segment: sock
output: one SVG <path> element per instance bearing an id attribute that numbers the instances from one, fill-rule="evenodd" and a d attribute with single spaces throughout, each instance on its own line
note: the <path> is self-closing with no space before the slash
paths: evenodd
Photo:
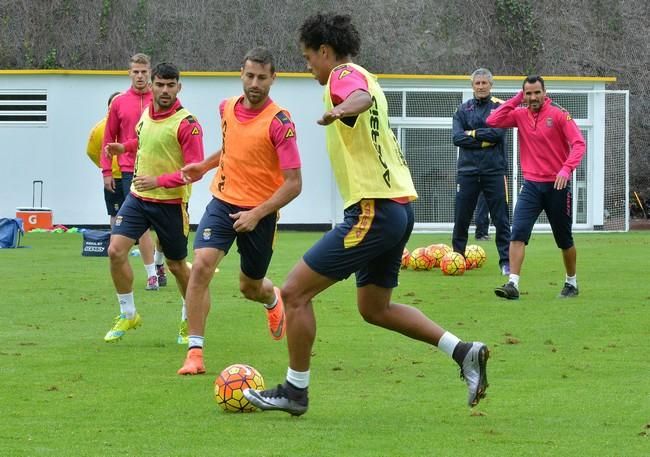
<path id="1" fill-rule="evenodd" d="M 470 349 L 472 348 L 473 344 L 472 342 L 459 342 L 456 346 L 453 352 L 452 358 L 458 365 L 462 367 L 463 362 Z"/>
<path id="2" fill-rule="evenodd" d="M 461 341 L 459 338 L 449 332 L 445 332 L 439 341 L 437 347 L 442 351 L 451 357 L 453 353 L 454 349 Z"/>
<path id="3" fill-rule="evenodd" d="M 189 335 L 188 340 L 188 349 L 197 348 L 203 348 L 204 341 L 204 337 L 203 336 L 195 335 Z"/>
<path id="4" fill-rule="evenodd" d="M 565 278 L 566 283 L 567 283 L 577 288 L 577 275 L 571 276 L 566 275 L 566 280 Z"/>
<path id="5" fill-rule="evenodd" d="M 134 300 L 133 292 L 125 294 L 117 294 L 118 300 L 120 307 L 120 313 L 125 315 L 127 319 L 131 319 L 135 316 L 136 310 Z"/>
<path id="6" fill-rule="evenodd" d="M 286 380 L 293 386 L 299 389 L 305 389 L 308 387 L 310 379 L 310 371 L 303 372 L 295 371 L 288 367 L 287 373 Z"/>
<path id="7" fill-rule="evenodd" d="M 182 321 L 186 321 L 187 319 L 187 308 L 186 303 L 184 298 L 182 301 L 182 306 L 181 319 Z"/>
<path id="8" fill-rule="evenodd" d="M 156 276 L 155 263 L 150 264 L 144 265 L 145 269 L 147 273 L 147 278 L 151 277 L 152 276 Z"/>
<path id="9" fill-rule="evenodd" d="M 154 263 L 158 266 L 163 265 L 164 261 L 164 256 L 163 252 L 162 252 L 157 249 L 155 249 L 154 254 Z"/>
<path id="10" fill-rule="evenodd" d="M 509 282 L 512 282 L 518 290 L 520 276 L 516 274 L 511 273 L 509 276 Z"/>
<path id="11" fill-rule="evenodd" d="M 277 295 L 276 295 L 274 291 L 274 299 L 272 303 L 270 304 L 264 304 L 264 307 L 268 310 L 273 309 L 276 305 L 278 301 Z"/>

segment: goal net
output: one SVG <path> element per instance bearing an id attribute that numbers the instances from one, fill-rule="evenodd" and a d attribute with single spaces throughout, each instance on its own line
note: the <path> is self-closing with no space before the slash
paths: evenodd
<path id="1" fill-rule="evenodd" d="M 555 102 L 567 109 L 575 120 L 585 139 L 587 150 L 571 181 L 573 196 L 573 228 L 578 231 L 625 231 L 629 230 L 628 194 L 628 145 L 629 91 L 591 90 L 549 90 L 546 94 Z M 388 101 L 391 124 L 406 157 L 420 198 L 414 203 L 416 231 L 451 231 L 453 227 L 457 150 L 452 141 L 452 116 L 459 105 L 471 95 L 471 90 L 453 89 L 404 88 L 391 88 L 384 91 Z M 508 177 L 511 215 L 516 204 L 518 191 L 523 182 L 518 158 L 519 152 L 516 129 L 509 129 L 506 135 L 509 164 Z M 535 231 L 547 231 L 551 228 L 543 212 L 535 226 Z M 506 100 L 515 95 L 516 90 L 508 91 L 493 91 L 493 96 Z"/>

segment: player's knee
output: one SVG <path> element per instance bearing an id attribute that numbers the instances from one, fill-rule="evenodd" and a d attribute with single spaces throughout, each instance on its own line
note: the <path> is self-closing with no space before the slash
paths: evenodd
<path id="1" fill-rule="evenodd" d="M 167 259 L 167 266 L 170 272 L 175 276 L 177 276 L 182 273 L 187 266 L 184 260 L 180 261 L 172 260 Z"/>
<path id="2" fill-rule="evenodd" d="M 299 308 L 308 304 L 310 299 L 305 298 L 303 294 L 299 288 L 293 285 L 289 282 L 282 286 L 281 291 L 280 290 L 285 310 L 285 311 Z"/>
<path id="3" fill-rule="evenodd" d="M 199 256 L 195 257 L 195 258 L 191 268 L 192 272 L 192 276 L 203 278 L 209 280 L 211 279 L 214 273 L 215 269 L 215 265 L 203 258 Z"/>
<path id="4" fill-rule="evenodd" d="M 365 322 L 374 325 L 381 325 L 382 320 L 381 317 L 381 313 L 374 309 L 359 307 L 359 312 Z"/>
<path id="5" fill-rule="evenodd" d="M 108 255 L 111 261 L 111 262 L 122 261 L 126 261 L 128 256 L 129 247 L 125 247 L 116 243 L 110 243 L 108 249 Z"/>
<path id="6" fill-rule="evenodd" d="M 256 301 L 259 299 L 260 292 L 260 288 L 257 284 L 251 283 L 247 281 L 240 281 L 239 288 L 241 293 L 246 299 Z"/>

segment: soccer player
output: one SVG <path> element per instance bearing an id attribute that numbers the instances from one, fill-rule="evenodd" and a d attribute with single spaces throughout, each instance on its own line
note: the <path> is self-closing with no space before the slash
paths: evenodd
<path id="1" fill-rule="evenodd" d="M 109 143 L 116 142 L 123 143 L 136 137 L 135 127 L 145 109 L 153 101 L 150 86 L 150 60 L 147 55 L 139 53 L 130 57 L 129 75 L 131 82 L 131 87 L 126 91 L 118 96 L 110 106 L 104 133 L 102 149 Z M 111 193 L 122 194 L 122 202 L 129 193 L 133 176 L 135 160 L 135 152 L 122 154 L 118 158 L 119 168 L 122 176 L 121 183 L 121 189 L 116 189 L 120 182 L 116 182 L 112 174 L 112 161 L 105 154 L 101 155 L 100 162 L 102 170 L 105 191 Z M 157 262 L 154 258 L 154 245 L 150 232 L 146 231 L 138 243 L 141 255 L 147 275 L 146 290 L 158 290 L 160 284 L 166 284 L 166 278 L 163 261 L 160 254 L 156 252 Z"/>
<path id="2" fill-rule="evenodd" d="M 576 274 L 576 250 L 572 234 L 572 197 L 570 181 L 572 173 L 579 164 L 585 152 L 585 141 L 577 125 L 568 112 L 547 97 L 543 78 L 539 76 L 527 76 L 523 83 L 523 90 L 505 103 L 488 117 L 486 121 L 489 126 L 502 128 L 517 127 L 520 151 L 520 161 L 524 180 L 514 212 L 509 254 L 511 271 L 508 282 L 494 291 L 497 296 L 508 299 L 518 299 L 520 274 L 525 254 L 525 246 L 528 244 L 535 222 L 543 209 L 550 223 L 557 247 L 561 249 L 566 272 L 565 281 L 559 297 L 564 298 L 576 297 L 578 293 Z M 518 106 L 523 102 L 525 107 Z"/>
<path id="3" fill-rule="evenodd" d="M 104 188 L 104 198 L 111 228 L 113 227 L 117 213 L 124 200 L 124 195 L 122 191 L 121 177 L 122 177 L 117 160 L 117 155 L 112 158 L 112 175 L 115 185 L 115 190 L 111 192 Z M 91 160 L 98 168 L 102 168 L 100 161 L 102 149 L 102 145 L 107 117 L 106 116 L 94 126 L 89 136 L 86 153 Z M 116 92 L 111 94 L 108 100 L 108 108 L 110 108 L 112 101 L 121 92 Z"/>
<path id="4" fill-rule="evenodd" d="M 310 380 L 310 361 L 316 330 L 312 299 L 327 288 L 355 273 L 356 277 L 358 311 L 367 322 L 437 346 L 457 362 L 469 388 L 468 404 L 472 406 L 477 404 L 487 388 L 486 366 L 489 353 L 486 345 L 478 342 L 464 342 L 429 319 L 418 309 L 391 301 L 392 289 L 396 287 L 402 254 L 413 227 L 414 215 L 411 203 L 417 196 L 407 164 L 389 125 L 386 99 L 374 76 L 351 60 L 360 49 L 360 35 L 348 15 L 318 14 L 308 18 L 300 27 L 300 43 L 307 66 L 321 85 L 326 86 L 324 99 L 325 111 L 318 123 L 325 126 L 328 152 L 345 208 L 344 220 L 307 251 L 288 276 L 282 290 L 286 313 L 289 366 L 285 382 L 272 389 L 262 391 L 244 390 L 245 397 L 261 410 L 281 410 L 294 415 L 304 414 L 308 407 L 308 387 Z"/>
<path id="5" fill-rule="evenodd" d="M 454 221 L 452 241 L 454 251 L 464 256 L 468 238 L 468 230 L 480 194 L 485 197 L 496 232 L 495 241 L 499 257 L 499 265 L 502 275 L 510 274 L 508 250 L 510 238 L 510 232 L 506 174 L 508 165 L 505 147 L 505 129 L 487 127 L 485 120 L 491 111 L 499 107 L 503 102 L 490 94 L 493 84 L 493 75 L 488 69 L 480 68 L 472 72 L 471 79 L 473 97 L 460 105 L 454 114 L 452 126 L 454 144 L 459 148 L 457 168 Z M 484 223 L 485 237 L 487 237 L 488 224 Z M 477 216 L 477 239 L 480 221 Z"/>
<path id="6" fill-rule="evenodd" d="M 120 155 L 137 152 L 131 189 L 117 215 L 109 246 L 110 268 L 120 307 L 120 313 L 104 338 L 108 343 L 121 339 L 127 331 L 141 325 L 141 318 L 136 309 L 133 292 L 133 272 L 128 260 L 128 254 L 135 242 L 151 227 L 155 228 L 170 270 L 175 277 L 181 295 L 185 297 L 190 270 L 186 263 L 189 222 L 187 207 L 190 185 L 183 180 L 180 170 L 184 165 L 201 161 L 204 157 L 201 126 L 192 114 L 183 107 L 176 96 L 181 89 L 178 69 L 170 63 L 161 63 L 155 67 L 152 73 L 152 87 L 153 101 L 143 113 L 136 127 L 137 137 L 123 143 L 107 143 L 106 150 L 107 155 Z"/>
<path id="7" fill-rule="evenodd" d="M 257 46 L 244 56 L 241 71 L 244 94 L 227 99 L 219 105 L 223 142 L 221 150 L 200 163 L 187 166 L 182 169 L 188 181 L 200 179 L 207 171 L 218 166 L 211 185 L 212 198 L 198 226 L 194 243 L 194 259 L 186 299 L 188 309 L 189 331 L 188 351 L 184 364 L 177 372 L 182 375 L 204 374 L 203 347 L 206 321 L 210 306 L 209 285 L 216 267 L 228 252 L 235 240 L 240 254 L 239 288 L 247 299 L 264 304 L 271 336 L 277 340 L 283 339 L 285 331 L 285 319 L 283 303 L 278 289 L 266 275 L 271 260 L 279 210 L 299 195 L 302 187 L 300 155 L 297 148 L 295 127 L 288 112 L 270 99 L 269 93 L 276 76 L 273 57 L 267 49 Z"/>

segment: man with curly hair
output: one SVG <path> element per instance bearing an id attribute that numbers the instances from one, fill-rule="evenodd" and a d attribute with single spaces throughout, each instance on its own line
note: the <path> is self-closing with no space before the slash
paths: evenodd
<path id="1" fill-rule="evenodd" d="M 389 125 L 386 99 L 374 76 L 362 67 L 351 62 L 361 46 L 359 34 L 348 15 L 318 14 L 307 19 L 300 28 L 300 43 L 307 66 L 320 84 L 326 87 L 324 100 L 325 111 L 318 123 L 326 127 L 327 147 L 336 179 L 345 207 L 344 220 L 308 250 L 290 273 L 282 289 L 286 315 L 289 364 L 286 381 L 275 388 L 262 391 L 244 390 L 244 396 L 261 410 L 281 410 L 297 416 L 307 412 L 311 354 L 316 332 L 316 325 L 312 299 L 327 288 L 355 273 L 357 289 L 357 306 L 362 317 L 368 322 L 436 346 L 457 361 L 469 388 L 468 404 L 474 407 L 484 395 L 487 387 L 486 365 L 489 353 L 487 346 L 479 342 L 464 342 L 429 319 L 419 309 L 391 301 L 392 291 L 397 285 L 402 253 L 413 227 L 414 215 L 411 203 L 417 196 L 407 164 Z"/>

